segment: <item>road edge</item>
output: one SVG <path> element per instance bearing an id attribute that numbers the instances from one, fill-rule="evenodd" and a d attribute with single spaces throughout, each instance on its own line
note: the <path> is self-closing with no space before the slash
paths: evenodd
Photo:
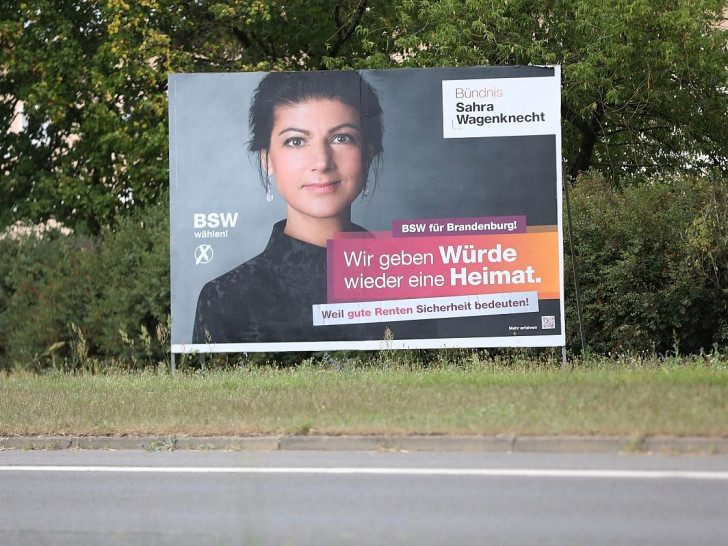
<path id="1" fill-rule="evenodd" d="M 662 436 L 630 437 L 608 436 L 537 436 L 500 434 L 475 436 L 463 435 L 343 435 L 219 436 L 207 437 L 178 435 L 162 436 L 14 436 L 0 437 L 0 450 L 136 450 L 159 451 L 185 450 L 268 451 L 446 451 L 497 453 L 515 452 L 546 453 L 636 453 L 687 454 L 728 454 L 728 437 L 678 437 Z"/>

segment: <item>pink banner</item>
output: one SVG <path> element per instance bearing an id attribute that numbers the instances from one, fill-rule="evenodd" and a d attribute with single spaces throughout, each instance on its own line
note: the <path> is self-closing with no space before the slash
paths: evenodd
<path id="1" fill-rule="evenodd" d="M 542 298 L 559 297 L 558 264 L 549 259 L 558 249 L 557 232 L 543 232 L 506 235 L 467 235 L 461 236 L 336 239 L 328 243 L 328 303 L 393 300 L 413 298 L 515 292 L 528 290 L 537 291 Z"/>
<path id="2" fill-rule="evenodd" d="M 488 234 L 521 233 L 526 232 L 526 216 L 499 216 L 497 217 L 477 217 L 433 219 L 394 220 L 392 224 L 392 233 L 394 237 L 415 237 L 448 236 Z"/>

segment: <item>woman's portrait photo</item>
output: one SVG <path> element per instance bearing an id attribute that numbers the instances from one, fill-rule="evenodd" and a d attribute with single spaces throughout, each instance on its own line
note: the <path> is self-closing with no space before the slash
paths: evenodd
<path id="1" fill-rule="evenodd" d="M 298 341 L 337 338 L 352 327 L 313 327 L 312 306 L 326 302 L 326 242 L 340 232 L 363 232 L 364 228 L 351 222 L 351 205 L 357 198 L 368 196 L 376 184 L 377 163 L 382 152 L 382 112 L 375 92 L 356 71 L 341 72 L 269 73 L 260 83 L 254 93 L 249 113 L 250 151 L 259 170 L 261 182 L 261 206 L 277 197 L 286 203 L 286 217 L 274 224 L 266 249 L 259 255 L 206 284 L 199 295 L 196 309 L 193 343 L 261 342 L 283 340 Z M 373 328 L 353 327 L 361 331 Z"/>

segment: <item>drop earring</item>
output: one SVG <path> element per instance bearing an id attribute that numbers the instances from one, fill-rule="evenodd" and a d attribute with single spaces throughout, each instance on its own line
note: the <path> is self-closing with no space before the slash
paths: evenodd
<path id="1" fill-rule="evenodd" d="M 273 177 L 272 175 L 267 178 L 266 185 L 266 201 L 270 203 L 273 199 L 272 187 L 273 183 Z"/>

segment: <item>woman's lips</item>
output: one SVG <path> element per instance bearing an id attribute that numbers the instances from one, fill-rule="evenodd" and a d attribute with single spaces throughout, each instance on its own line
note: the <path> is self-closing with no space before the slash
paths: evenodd
<path id="1" fill-rule="evenodd" d="M 336 190 L 341 181 L 339 180 L 334 180 L 336 181 L 317 183 L 310 183 L 304 185 L 304 189 L 308 190 L 315 193 L 326 193 L 331 192 Z"/>

